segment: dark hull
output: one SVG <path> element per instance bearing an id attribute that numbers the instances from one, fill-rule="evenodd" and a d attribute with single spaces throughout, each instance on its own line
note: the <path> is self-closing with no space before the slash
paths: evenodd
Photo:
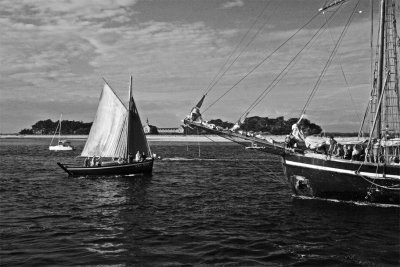
<path id="1" fill-rule="evenodd" d="M 153 163 L 153 159 L 149 160 L 142 162 L 128 163 L 124 164 L 120 164 L 101 166 L 88 167 L 74 166 L 68 166 L 58 162 L 57 164 L 66 172 L 71 176 L 100 176 L 121 175 L 142 174 L 146 174 L 148 175 L 152 173 Z"/>
<path id="2" fill-rule="evenodd" d="M 295 194 L 303 196 L 350 201 L 358 201 L 400 205 L 400 166 L 379 166 L 372 164 L 366 164 L 345 160 L 327 160 L 320 158 L 316 158 L 295 154 L 287 154 L 282 157 L 284 171 L 292 189 Z"/>

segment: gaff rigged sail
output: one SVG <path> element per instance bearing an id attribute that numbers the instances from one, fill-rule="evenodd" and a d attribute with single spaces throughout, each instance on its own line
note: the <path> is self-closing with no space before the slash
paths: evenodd
<path id="1" fill-rule="evenodd" d="M 87 157 L 97 156 L 108 157 L 125 157 L 127 152 L 127 124 L 128 120 L 127 115 L 127 109 L 109 86 L 106 83 L 101 94 L 97 111 L 95 118 L 88 137 L 87 141 L 83 150 L 80 156 Z"/>

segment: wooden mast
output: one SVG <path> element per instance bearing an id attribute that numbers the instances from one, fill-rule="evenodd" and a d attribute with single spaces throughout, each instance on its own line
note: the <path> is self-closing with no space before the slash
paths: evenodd
<path id="1" fill-rule="evenodd" d="M 378 58 L 378 65 L 377 88 L 377 100 L 381 99 L 381 96 L 383 93 L 384 82 L 383 84 L 384 77 L 383 71 L 384 71 L 384 54 L 385 24 L 386 6 L 386 2 L 385 0 L 381 0 L 380 17 L 379 33 L 378 44 L 379 51 Z M 378 113 L 377 120 L 376 136 L 379 140 L 381 137 L 381 130 L 382 125 L 381 124 L 382 119 L 381 112 L 382 110 L 381 105 L 378 105 L 376 109 L 376 113 Z"/>
<path id="2" fill-rule="evenodd" d="M 61 126 L 62 116 L 62 112 L 60 116 L 59 127 L 59 136 L 57 145 L 59 145 L 61 137 Z"/>
<path id="3" fill-rule="evenodd" d="M 130 125 L 132 118 L 132 97 L 132 76 L 130 76 L 129 96 L 128 117 L 128 121 L 127 125 L 128 129 L 127 136 L 127 160 L 129 160 L 129 155 L 133 153 L 133 151 L 130 151 L 131 143 L 131 137 L 133 133 L 130 132 L 132 131 Z"/>

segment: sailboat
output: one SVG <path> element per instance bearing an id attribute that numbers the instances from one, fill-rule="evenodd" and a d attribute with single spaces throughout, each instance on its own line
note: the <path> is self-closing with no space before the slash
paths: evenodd
<path id="1" fill-rule="evenodd" d="M 49 146 L 49 150 L 54 151 L 70 151 L 76 149 L 72 146 L 71 146 L 69 141 L 65 140 L 61 140 L 61 129 L 62 117 L 62 113 L 60 116 L 59 122 L 57 126 L 51 141 Z M 58 141 L 57 145 L 52 145 L 54 139 L 57 134 L 58 132 Z"/>
<path id="2" fill-rule="evenodd" d="M 276 142 L 243 134 L 231 129 L 219 130 L 210 126 L 202 117 L 200 110 L 206 94 L 183 121 L 187 127 L 195 128 L 224 137 L 240 144 L 256 143 L 260 147 L 259 151 L 280 156 L 284 173 L 287 181 L 295 196 L 318 199 L 400 205 L 400 113 L 399 70 L 398 66 L 399 56 L 400 39 L 396 31 L 395 8 L 396 0 L 380 0 L 380 11 L 377 53 L 369 104 L 366 113 L 372 118 L 367 122 L 366 115 L 361 123 L 361 128 L 367 123 L 369 127 L 369 135 L 367 139 L 344 144 L 357 151 L 359 157 L 349 159 L 316 153 L 311 147 L 300 143 L 301 139 L 295 139 L 295 144 L 290 142 L 299 131 L 297 123 L 293 125 L 292 131 L 285 142 Z M 338 5 L 348 2 L 348 0 L 337 0 L 320 9 L 321 12 Z"/>
<path id="3" fill-rule="evenodd" d="M 94 176 L 125 175 L 142 174 L 151 175 L 154 161 L 150 147 L 145 136 L 137 108 L 132 95 L 132 77 L 130 77 L 129 98 L 129 105 L 127 108 L 118 97 L 112 88 L 105 82 L 100 98 L 96 115 L 94 120 L 87 140 L 80 156 L 84 159 L 84 164 L 81 166 L 56 163 L 70 176 Z"/>

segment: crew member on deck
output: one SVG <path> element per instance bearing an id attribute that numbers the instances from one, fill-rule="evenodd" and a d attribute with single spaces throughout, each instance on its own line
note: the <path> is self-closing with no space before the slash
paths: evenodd
<path id="1" fill-rule="evenodd" d="M 200 109 L 198 107 L 194 107 L 191 112 L 190 115 L 190 119 L 194 122 L 202 122 L 202 118 L 201 116 Z"/>
<path id="2" fill-rule="evenodd" d="M 84 161 L 84 165 L 85 167 L 89 167 L 90 165 L 90 161 L 89 157 L 86 157 Z"/>
<path id="3" fill-rule="evenodd" d="M 304 135 L 302 131 L 299 127 L 298 123 L 296 123 L 292 125 L 292 131 L 291 135 L 296 138 L 296 140 L 300 141 L 304 141 Z"/>
<path id="4" fill-rule="evenodd" d="M 343 145 L 339 144 L 337 144 L 337 148 L 335 156 L 336 157 L 343 159 L 344 157 L 344 150 Z"/>
<path id="5" fill-rule="evenodd" d="M 91 166 L 95 166 L 96 162 L 96 157 L 97 156 L 93 155 L 90 165 Z"/>
<path id="6" fill-rule="evenodd" d="M 287 135 L 285 139 L 286 148 L 294 148 L 294 146 L 296 143 L 297 142 L 293 135 L 289 134 L 291 135 Z"/>
<path id="7" fill-rule="evenodd" d="M 352 151 L 351 146 L 349 145 L 344 145 L 344 157 L 342 158 L 349 160 L 351 159 Z"/>
<path id="8" fill-rule="evenodd" d="M 292 130 L 291 135 L 295 137 L 297 141 L 304 141 L 305 138 L 303 133 L 301 129 L 299 128 L 299 124 L 303 118 L 304 116 L 304 114 L 302 114 L 298 121 L 294 124 L 292 126 Z"/>
<path id="9" fill-rule="evenodd" d="M 294 146 L 298 148 L 301 147 L 305 147 L 305 139 L 304 135 L 302 131 L 299 127 L 299 124 L 300 122 L 303 118 L 304 114 L 302 114 L 298 121 L 294 124 L 292 126 L 292 131 L 290 135 L 296 140 L 294 141 L 296 141 Z"/>
<path id="10" fill-rule="evenodd" d="M 335 150 L 337 145 L 337 141 L 335 140 L 333 136 L 330 136 L 330 137 L 328 141 L 329 146 L 328 153 L 326 157 L 326 159 L 331 159 L 331 157 Z"/>
<path id="11" fill-rule="evenodd" d="M 353 147 L 353 149 L 351 158 L 352 162 L 353 160 L 358 161 L 361 159 L 361 153 L 363 149 L 362 148 L 359 144 L 355 144 Z"/>
<path id="12" fill-rule="evenodd" d="M 141 155 L 139 151 L 138 150 L 135 156 L 135 161 L 138 162 L 141 160 Z"/>

